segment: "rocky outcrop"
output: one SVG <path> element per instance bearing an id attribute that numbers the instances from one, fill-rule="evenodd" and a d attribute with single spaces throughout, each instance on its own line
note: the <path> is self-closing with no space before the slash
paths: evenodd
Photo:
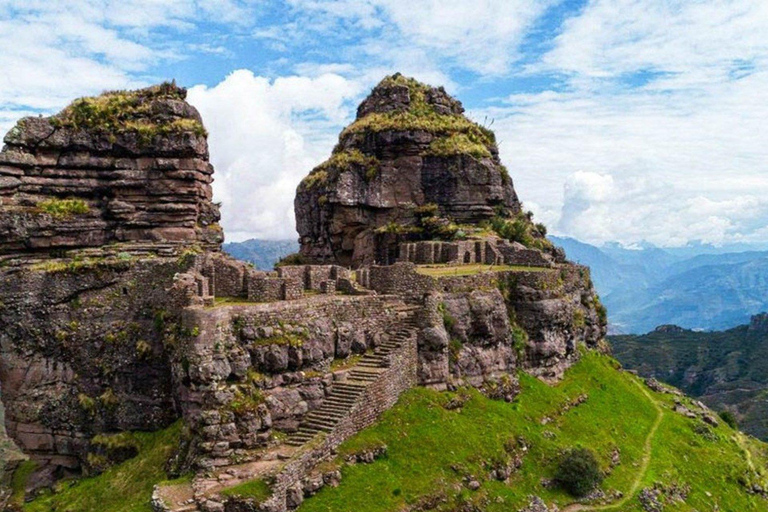
<path id="1" fill-rule="evenodd" d="M 195 243 L 216 250 L 223 239 L 218 223 L 218 207 L 211 202 L 212 167 L 209 163 L 206 136 L 198 111 L 184 101 L 186 91 L 170 83 L 136 91 L 106 93 L 97 97 L 79 99 L 54 117 L 24 117 L 4 138 L 5 146 L 0 154 L 0 255 L 102 246 L 114 243 Z"/>
<path id="2" fill-rule="evenodd" d="M 181 311 L 194 296 L 176 281 L 177 275 L 193 268 L 198 251 L 218 251 L 222 240 L 217 206 L 211 202 L 212 167 L 208 162 L 206 135 L 198 112 L 184 101 L 185 91 L 170 83 L 137 91 L 106 93 L 100 97 L 79 99 L 54 117 L 24 118 L 7 134 L 0 158 L 0 376 L 8 435 L 40 466 L 33 480 L 41 485 L 72 472 L 99 470 L 88 459 L 103 461 L 105 455 L 92 451 L 91 440 L 95 434 L 163 428 L 180 416 L 173 376 L 174 342 L 185 335 L 179 328 Z"/>
<path id="3" fill-rule="evenodd" d="M 460 224 L 476 224 L 502 213 L 509 216 L 519 213 L 521 209 L 510 178 L 500 161 L 493 133 L 465 118 L 461 103 L 451 97 L 441 88 L 434 88 L 397 74 L 384 79 L 359 106 L 356 120 L 342 132 L 331 157 L 311 172 L 297 188 L 295 208 L 302 255 L 312 262 L 336 262 L 343 265 L 358 265 L 393 262 L 398 242 L 431 230 L 448 235 Z M 419 223 L 420 207 L 437 206 L 429 226 Z"/>

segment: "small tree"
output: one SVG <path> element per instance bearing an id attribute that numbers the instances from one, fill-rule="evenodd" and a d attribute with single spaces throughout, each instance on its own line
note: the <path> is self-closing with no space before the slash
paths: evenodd
<path id="1" fill-rule="evenodd" d="M 564 489 L 572 495 L 578 497 L 585 496 L 602 482 L 603 476 L 595 456 L 591 450 L 584 448 L 577 448 L 569 451 L 562 457 L 554 480 Z"/>

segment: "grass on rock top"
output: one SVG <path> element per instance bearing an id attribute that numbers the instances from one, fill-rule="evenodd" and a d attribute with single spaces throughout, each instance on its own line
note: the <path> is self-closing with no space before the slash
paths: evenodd
<path id="1" fill-rule="evenodd" d="M 61 112 L 51 118 L 51 123 L 56 127 L 96 130 L 112 134 L 127 132 L 136 132 L 142 140 L 148 142 L 158 135 L 167 135 L 173 133 L 191 132 L 199 136 L 205 136 L 206 132 L 202 124 L 196 119 L 160 117 L 154 115 L 154 100 L 184 100 L 187 91 L 168 82 L 148 88 L 132 91 L 110 91 L 97 96 L 77 99 Z"/>
<path id="2" fill-rule="evenodd" d="M 460 141 L 456 139 L 446 146 L 453 151 L 460 143 L 465 145 L 471 143 L 471 152 L 483 151 L 477 146 L 482 146 L 487 152 L 489 147 L 495 144 L 495 137 L 492 131 L 473 122 L 463 115 L 438 113 L 433 106 L 427 100 L 427 96 L 430 86 L 398 74 L 385 78 L 377 87 L 405 86 L 409 89 L 410 101 L 408 110 L 383 113 L 376 112 L 370 113 L 352 123 L 340 134 L 342 139 L 347 135 L 366 131 L 377 132 L 394 130 L 399 131 L 420 130 L 435 134 L 452 135 L 459 134 L 463 136 Z"/>
<path id="3" fill-rule="evenodd" d="M 435 510 L 456 510 L 459 503 L 470 503 L 487 512 L 513 512 L 526 506 L 531 494 L 562 507 L 575 500 L 557 487 L 542 486 L 542 481 L 554 477 L 561 454 L 574 447 L 587 447 L 595 452 L 602 470 L 609 473 L 601 488 L 608 494 L 613 490 L 629 493 L 640 476 L 636 491 L 657 483 L 691 485 L 686 503 L 666 503 L 664 512 L 715 510 L 737 512 L 766 510 L 765 499 L 748 493 L 742 482 L 751 472 L 744 449 L 761 472 L 765 466 L 766 446 L 723 425 L 712 429 L 709 437 L 696 432 L 703 423 L 672 412 L 672 397 L 646 392 L 637 377 L 617 371 L 614 360 L 591 352 L 567 373 L 562 383 L 551 387 L 526 374 L 521 375 L 522 393 L 513 404 L 490 400 L 474 391 L 461 391 L 471 398 L 459 409 L 449 410 L 442 406 L 455 395 L 419 388 L 409 390 L 378 424 L 362 432 L 340 446 L 340 457 L 383 443 L 389 447 L 385 456 L 371 464 L 344 465 L 339 488 L 325 488 L 302 504 L 298 512 L 392 512 L 414 506 L 426 497 L 444 495 L 448 500 L 446 507 Z M 521 468 L 505 483 L 490 479 L 487 461 L 498 460 L 505 452 L 505 444 L 523 442 L 527 447 Z M 642 472 L 646 441 L 657 418 L 662 422 L 650 442 L 650 461 L 647 472 Z M 644 511 L 635 494 L 619 507 L 607 510 L 638 512 Z M 563 406 L 585 393 L 588 401 L 562 414 Z M 465 484 L 470 475 L 482 484 L 478 491 L 470 491 Z M 612 453 L 619 448 L 621 463 L 611 469 Z"/>

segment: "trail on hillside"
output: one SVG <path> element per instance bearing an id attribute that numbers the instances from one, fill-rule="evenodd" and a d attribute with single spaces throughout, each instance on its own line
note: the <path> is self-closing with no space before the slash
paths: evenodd
<path id="1" fill-rule="evenodd" d="M 657 415 L 644 443 L 644 452 L 637 475 L 631 487 L 624 495 L 621 499 L 610 504 L 598 505 L 587 505 L 578 503 L 566 506 L 561 512 L 602 511 L 614 510 L 625 505 L 637 492 L 647 472 L 651 460 L 652 442 L 664 416 L 663 409 L 643 385 L 637 380 L 633 378 L 633 381 L 652 404 L 657 411 Z"/>

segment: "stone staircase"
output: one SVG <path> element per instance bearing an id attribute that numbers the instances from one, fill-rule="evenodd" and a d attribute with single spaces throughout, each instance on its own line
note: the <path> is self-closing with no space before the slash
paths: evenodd
<path id="1" fill-rule="evenodd" d="M 301 424 L 297 432 L 290 435 L 286 442 L 290 446 L 300 446 L 306 443 L 322 432 L 331 432 L 341 420 L 348 415 L 368 386 L 377 380 L 382 372 L 389 366 L 389 356 L 398 349 L 413 333 L 417 326 L 416 320 L 412 313 L 416 308 L 408 306 L 403 306 L 397 310 L 406 316 L 386 341 L 377 346 L 372 352 L 366 353 L 356 365 L 350 370 L 346 381 L 335 383 L 330 394 L 319 408 L 309 413 Z"/>

